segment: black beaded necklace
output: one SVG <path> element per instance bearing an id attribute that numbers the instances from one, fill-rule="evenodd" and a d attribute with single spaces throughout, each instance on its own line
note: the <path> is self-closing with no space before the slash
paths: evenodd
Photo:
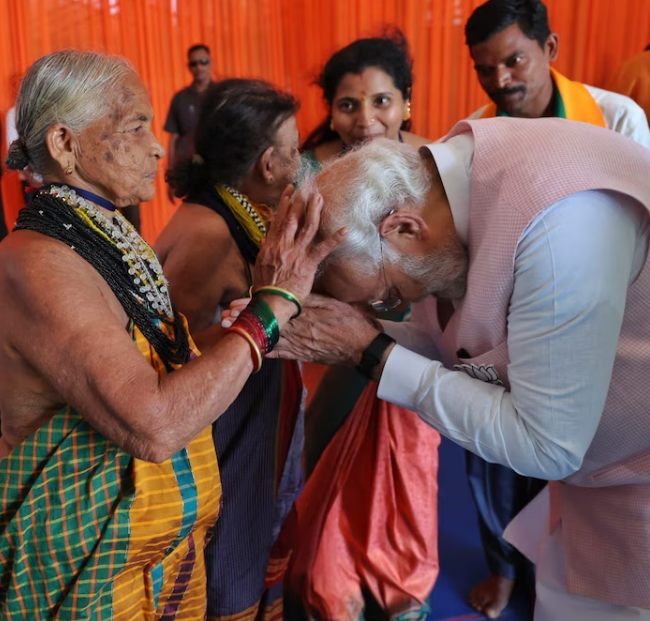
<path id="1" fill-rule="evenodd" d="M 112 221 L 104 216 L 105 222 L 98 218 L 85 199 L 66 186 L 47 186 L 36 193 L 31 202 L 20 211 L 14 230 L 32 230 L 63 242 L 93 266 L 111 288 L 127 314 L 157 352 L 169 372 L 174 365 L 185 364 L 190 358 L 191 353 L 187 332 L 173 309 L 162 273 L 157 274 L 159 264 L 148 245 L 117 211 Z M 171 328 L 172 338 L 161 328 L 161 323 Z M 134 257 L 133 247 L 145 249 Z M 147 275 L 144 281 L 139 269 L 144 269 Z"/>

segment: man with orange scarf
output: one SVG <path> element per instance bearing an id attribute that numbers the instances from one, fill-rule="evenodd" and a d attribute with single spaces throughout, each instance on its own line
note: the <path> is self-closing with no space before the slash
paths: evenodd
<path id="1" fill-rule="evenodd" d="M 628 97 L 569 80 L 549 65 L 558 58 L 559 36 L 550 29 L 546 7 L 541 0 L 489 0 L 474 11 L 465 25 L 466 39 L 481 86 L 493 102 L 470 115 L 472 119 L 506 116 L 525 118 L 557 117 L 606 127 L 629 137 L 650 148 L 650 133 L 644 111 Z M 510 521 L 544 486 L 545 482 L 521 476 L 504 466 L 488 463 L 473 453 L 467 452 L 467 470 L 469 484 L 478 513 L 481 536 L 491 575 L 471 591 L 470 600 L 472 606 L 490 618 L 497 618 L 507 605 L 516 583 L 532 585 L 532 568 L 524 557 L 501 536 Z"/>

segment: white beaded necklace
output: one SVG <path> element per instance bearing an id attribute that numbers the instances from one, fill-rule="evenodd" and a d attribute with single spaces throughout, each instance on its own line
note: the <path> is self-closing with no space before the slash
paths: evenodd
<path id="1" fill-rule="evenodd" d="M 171 319 L 174 315 L 167 281 L 163 274 L 161 265 L 153 250 L 134 228 L 117 210 L 111 220 L 96 208 L 94 204 L 79 195 L 72 189 L 65 186 L 50 186 L 48 193 L 53 196 L 62 200 L 79 212 L 82 219 L 91 221 L 95 226 L 98 233 L 103 235 L 121 251 L 123 260 L 128 266 L 128 272 L 137 288 L 132 293 L 139 301 L 149 306 L 159 314 Z"/>

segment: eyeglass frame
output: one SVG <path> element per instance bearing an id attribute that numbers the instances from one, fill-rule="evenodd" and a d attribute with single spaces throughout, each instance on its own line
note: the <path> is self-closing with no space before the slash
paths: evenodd
<path id="1" fill-rule="evenodd" d="M 380 234 L 379 236 L 381 265 L 381 270 L 383 275 L 385 290 L 387 297 L 386 299 L 378 299 L 367 302 L 376 312 L 388 312 L 394 310 L 402 304 L 402 300 L 398 298 L 391 299 L 390 294 L 390 289 L 387 280 L 383 252 L 383 242 Z M 388 214 L 388 215 L 392 214 L 394 210 Z"/>

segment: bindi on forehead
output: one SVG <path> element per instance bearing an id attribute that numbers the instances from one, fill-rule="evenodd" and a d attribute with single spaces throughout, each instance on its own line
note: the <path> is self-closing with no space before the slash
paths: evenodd
<path id="1" fill-rule="evenodd" d="M 392 77 L 382 70 L 375 67 L 369 67 L 360 74 L 358 74 L 357 86 L 363 95 L 367 97 L 377 94 L 393 90 L 396 88 Z"/>
<path id="2" fill-rule="evenodd" d="M 368 74 L 368 70 L 364 70 L 358 77 L 359 77 L 359 83 L 361 88 L 365 91 L 367 88 L 367 83 L 370 76 Z"/>

